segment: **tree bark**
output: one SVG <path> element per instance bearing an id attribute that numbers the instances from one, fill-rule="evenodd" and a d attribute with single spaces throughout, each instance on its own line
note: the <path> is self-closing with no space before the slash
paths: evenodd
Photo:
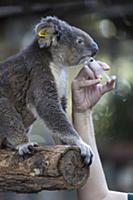
<path id="1" fill-rule="evenodd" d="M 34 153 L 31 155 L 27 155 L 24 157 L 18 155 L 16 151 L 12 151 L 9 149 L 1 149 L 0 152 L 0 191 L 10 191 L 24 193 L 29 193 L 38 192 L 42 190 L 72 189 L 76 189 L 82 187 L 86 181 L 89 174 L 89 170 L 86 166 L 85 167 L 80 155 L 80 151 L 78 147 L 62 145 L 53 146 L 43 147 L 40 146 L 36 148 Z"/>

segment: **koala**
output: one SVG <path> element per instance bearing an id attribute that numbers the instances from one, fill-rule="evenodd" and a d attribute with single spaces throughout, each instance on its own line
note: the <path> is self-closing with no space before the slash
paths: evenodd
<path id="1" fill-rule="evenodd" d="M 56 143 L 62 144 L 77 145 L 80 149 L 85 164 L 90 165 L 92 161 L 92 152 L 89 146 L 85 143 L 82 140 L 72 125 L 67 116 L 65 111 L 66 107 L 66 94 L 67 72 L 68 67 L 77 65 L 83 63 L 86 58 L 91 57 L 96 54 L 98 49 L 97 45 L 89 35 L 83 31 L 55 17 L 48 16 L 48 17 L 41 19 L 40 23 L 37 24 L 35 28 L 35 36 L 31 44 L 17 54 L 0 63 L 0 147 L 5 146 L 9 147 L 12 149 L 16 149 L 20 155 L 30 154 L 36 145 L 36 143 L 31 143 L 27 135 L 33 123 L 38 117 L 42 119 L 44 123 L 50 131 Z"/>

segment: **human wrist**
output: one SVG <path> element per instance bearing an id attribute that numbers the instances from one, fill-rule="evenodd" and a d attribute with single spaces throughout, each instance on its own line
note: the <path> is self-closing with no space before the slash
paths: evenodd
<path id="1" fill-rule="evenodd" d="M 83 122 L 83 124 L 87 125 L 92 118 L 92 109 L 88 108 L 90 109 L 84 110 L 78 109 L 73 106 L 72 107 L 72 114 L 73 124 L 75 121 L 78 122 L 76 121 L 80 122 L 78 121 Z"/>
<path id="2" fill-rule="evenodd" d="M 88 124 L 90 120 L 88 120 L 92 118 L 92 110 L 90 109 L 83 111 L 72 108 L 72 115 L 73 123 L 74 125 L 76 121 L 77 124 L 77 121 L 86 125 Z"/>
<path id="3" fill-rule="evenodd" d="M 92 109 L 89 109 L 85 111 L 79 111 L 72 109 L 73 110 L 72 114 L 73 124 L 75 128 L 83 139 L 84 139 L 84 140 L 87 144 L 90 139 L 91 142 L 93 138 L 93 141 L 95 137 L 93 124 L 92 111 Z"/>
<path id="4" fill-rule="evenodd" d="M 86 109 L 82 109 L 82 110 L 78 108 L 73 105 L 72 108 L 72 113 L 74 114 L 78 114 L 82 116 L 85 116 L 92 115 L 92 108 Z"/>

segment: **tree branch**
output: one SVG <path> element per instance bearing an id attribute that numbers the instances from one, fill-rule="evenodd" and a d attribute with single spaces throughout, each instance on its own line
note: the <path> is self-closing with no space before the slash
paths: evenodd
<path id="1" fill-rule="evenodd" d="M 76 189 L 82 186 L 86 181 L 88 177 L 89 171 L 87 167 L 83 164 L 78 147 L 71 146 L 57 145 L 58 146 L 40 147 L 42 146 L 37 147 L 33 155 L 27 155 L 24 157 L 18 155 L 16 151 L 1 149 L 0 152 L 0 191 L 13 191 L 23 193 L 29 193 L 38 192 L 42 190 L 70 189 Z"/>

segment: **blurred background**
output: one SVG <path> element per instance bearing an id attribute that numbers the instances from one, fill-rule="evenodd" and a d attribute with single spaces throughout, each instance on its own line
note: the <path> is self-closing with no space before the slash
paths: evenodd
<path id="1" fill-rule="evenodd" d="M 29 44 L 32 40 L 34 36 L 34 26 L 39 22 L 40 18 L 49 15 L 56 16 L 68 22 L 72 25 L 79 27 L 89 33 L 97 42 L 100 48 L 99 52 L 95 59 L 99 59 L 108 63 L 111 67 L 110 73 L 116 75 L 117 77 L 116 87 L 114 91 L 104 96 L 100 101 L 93 111 L 94 122 L 98 147 L 106 175 L 107 181 L 110 189 L 115 190 L 129 192 L 133 192 L 133 68 L 133 7 L 133 0 L 71 0 L 28 0 L 24 1 L 16 0 L 0 0 L 0 61 L 1 61 L 14 54 Z M 8 199 L 13 200 L 17 199 L 34 200 L 34 199 L 39 200 L 45 199 L 50 200 L 56 200 L 77 199 L 76 195 L 76 191 L 57 191 L 53 192 L 45 191 L 37 194 L 30 194 L 0 193 L 0 200 L 4 200 Z M 44 129 L 42 121 L 37 121 L 32 131 L 31 139 L 43 144 L 52 144 L 52 140 L 47 131 Z M 70 71 L 70 78 L 68 82 L 68 93 L 69 97 L 68 104 L 68 114 L 71 119 L 71 92 L 70 87 L 72 79 L 75 76 L 79 69 L 72 69 Z"/>

